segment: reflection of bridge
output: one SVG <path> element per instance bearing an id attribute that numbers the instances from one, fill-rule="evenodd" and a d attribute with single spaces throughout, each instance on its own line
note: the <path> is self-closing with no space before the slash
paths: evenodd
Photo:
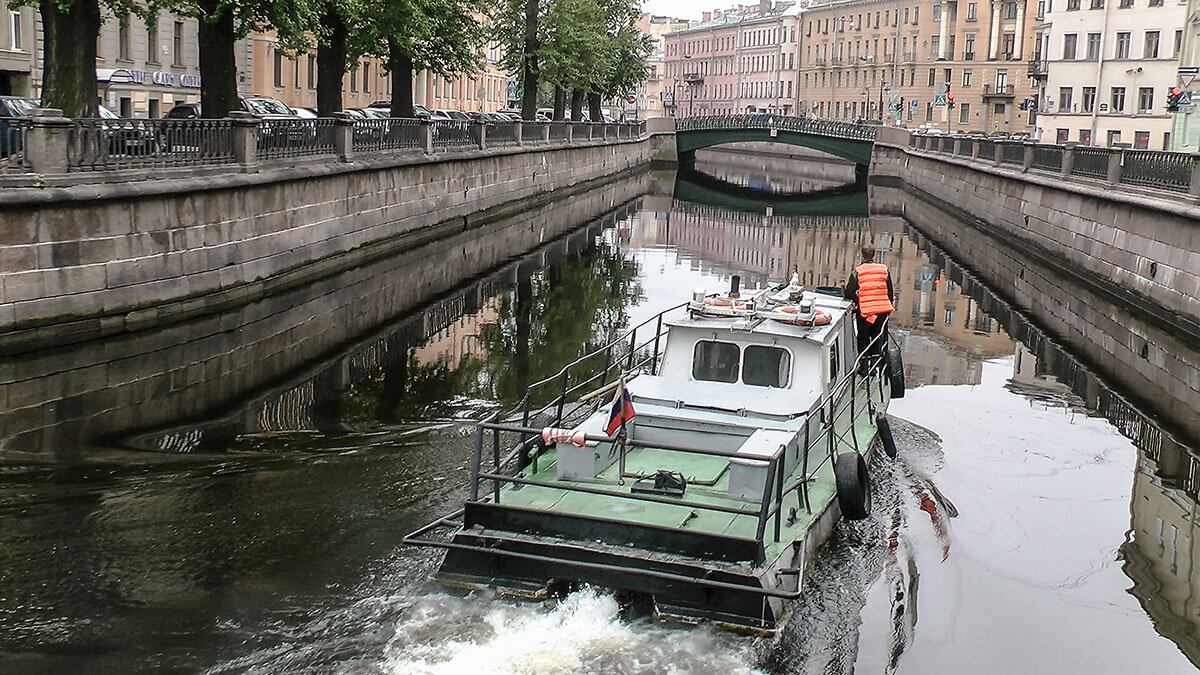
<path id="1" fill-rule="evenodd" d="M 693 171 L 681 171 L 677 176 L 674 195 L 677 199 L 755 213 L 772 213 L 776 215 L 806 216 L 815 215 L 868 215 L 866 192 L 861 186 L 848 185 L 802 193 L 771 193 L 730 183 L 701 172 Z"/>
<path id="2" fill-rule="evenodd" d="M 676 121 L 676 144 L 681 163 L 691 164 L 696 150 L 721 144 L 750 141 L 783 143 L 812 149 L 855 162 L 860 174 L 864 176 L 871 157 L 877 126 L 843 122 L 767 114 L 749 114 L 683 118 Z"/>

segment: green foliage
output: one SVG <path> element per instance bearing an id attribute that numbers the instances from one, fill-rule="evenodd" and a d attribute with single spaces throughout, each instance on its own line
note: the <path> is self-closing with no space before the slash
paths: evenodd
<path id="1" fill-rule="evenodd" d="M 488 8 L 486 0 L 357 0 L 361 5 L 365 20 L 355 29 L 351 30 L 352 39 L 351 52 L 358 55 L 370 55 L 388 59 L 402 54 L 412 58 L 414 70 L 426 69 L 442 76 L 475 72 L 480 69 L 480 54 L 488 33 L 476 18 Z M 390 54 L 389 40 L 400 50 L 400 54 Z"/>

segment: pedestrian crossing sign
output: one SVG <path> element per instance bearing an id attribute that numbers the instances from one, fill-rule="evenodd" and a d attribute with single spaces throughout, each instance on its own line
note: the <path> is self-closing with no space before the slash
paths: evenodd
<path id="1" fill-rule="evenodd" d="M 947 104 L 947 94 L 936 94 L 933 98 L 933 106 L 938 107 L 945 107 Z"/>

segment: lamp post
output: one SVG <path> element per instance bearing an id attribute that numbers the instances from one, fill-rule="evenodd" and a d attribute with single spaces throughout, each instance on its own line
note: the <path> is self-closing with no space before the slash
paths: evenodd
<path id="1" fill-rule="evenodd" d="M 878 113 L 877 121 L 882 127 L 883 123 L 883 97 L 884 89 L 887 84 L 881 77 L 880 84 L 877 113 Z"/>

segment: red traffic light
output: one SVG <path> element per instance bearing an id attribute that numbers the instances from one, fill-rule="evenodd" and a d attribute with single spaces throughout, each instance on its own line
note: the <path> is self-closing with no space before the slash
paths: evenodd
<path id="1" fill-rule="evenodd" d="M 948 101 L 949 100 L 954 100 L 955 96 L 956 95 L 952 92 L 951 92 L 947 94 Z"/>
<path id="2" fill-rule="evenodd" d="M 1181 88 L 1177 86 L 1175 86 L 1170 90 L 1170 94 L 1173 95 L 1177 96 L 1181 94 Z"/>

